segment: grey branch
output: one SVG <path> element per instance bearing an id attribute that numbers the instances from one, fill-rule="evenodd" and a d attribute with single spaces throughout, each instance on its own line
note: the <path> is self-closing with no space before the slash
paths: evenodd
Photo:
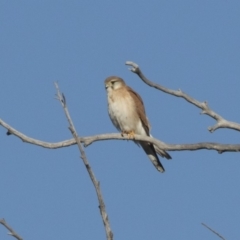
<path id="1" fill-rule="evenodd" d="M 202 110 L 201 114 L 205 114 L 211 117 L 216 120 L 217 123 L 213 126 L 208 128 L 209 131 L 212 132 L 219 128 L 228 128 L 240 131 L 240 124 L 238 123 L 229 121 L 225 119 L 221 116 L 209 108 L 207 102 L 200 102 L 196 100 L 190 96 L 180 90 L 173 90 L 166 88 L 147 79 L 142 72 L 137 64 L 133 62 L 129 61 L 128 60 L 125 64 L 132 67 L 128 69 L 138 75 L 144 83 L 159 90 L 164 92 L 184 99 Z"/>
<path id="2" fill-rule="evenodd" d="M 223 240 L 227 240 L 223 237 L 217 232 L 205 224 L 203 223 L 201 224 L 204 226 L 208 229 L 215 234 L 220 238 Z"/>
<path id="3" fill-rule="evenodd" d="M 1 224 L 10 231 L 9 232 L 8 234 L 19 240 L 23 240 L 23 238 L 22 238 L 9 226 L 6 222 L 4 218 L 2 219 L 0 219 L 0 224 Z"/>
<path id="4" fill-rule="evenodd" d="M 60 101 L 65 113 L 67 119 L 69 123 L 69 128 L 74 138 L 75 143 L 77 143 L 81 156 L 92 182 L 95 188 L 97 195 L 99 203 L 99 207 L 104 226 L 105 228 L 107 240 L 113 240 L 113 234 L 111 230 L 109 221 L 105 206 L 100 188 L 100 184 L 98 180 L 96 178 L 90 165 L 88 161 L 83 147 L 81 143 L 81 141 L 74 126 L 73 122 L 71 118 L 67 107 L 66 102 L 65 96 L 61 93 L 57 83 L 55 83 L 55 85 L 57 92 L 57 99 Z"/>
<path id="5" fill-rule="evenodd" d="M 135 135 L 134 140 L 143 141 L 152 143 L 161 149 L 169 151 L 182 151 L 191 150 L 191 151 L 204 149 L 209 150 L 215 150 L 219 153 L 228 152 L 240 152 L 240 144 L 222 144 L 210 142 L 206 142 L 190 144 L 167 144 L 157 139 L 145 136 Z M 24 142 L 51 149 L 66 147 L 76 144 L 75 138 L 55 143 L 46 142 L 31 138 L 18 131 L 0 119 L 0 124 L 10 133 L 21 139 Z M 110 134 L 104 134 L 92 136 L 82 137 L 78 137 L 80 141 L 84 144 L 85 147 L 96 141 L 109 140 L 113 139 L 118 140 L 132 140 L 118 133 L 112 133 Z"/>

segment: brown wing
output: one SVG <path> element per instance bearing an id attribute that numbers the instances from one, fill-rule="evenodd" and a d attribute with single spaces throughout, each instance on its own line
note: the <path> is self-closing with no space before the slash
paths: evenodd
<path id="1" fill-rule="evenodd" d="M 133 90 L 133 89 L 127 86 L 127 89 L 128 91 L 131 95 L 135 103 L 135 104 L 137 111 L 138 114 L 142 122 L 144 128 L 148 136 L 150 136 L 150 125 L 148 120 L 146 116 L 144 105 L 144 104 L 140 95 Z"/>
<path id="2" fill-rule="evenodd" d="M 139 142 L 139 143 L 142 147 L 148 156 L 149 158 L 157 169 L 158 171 L 163 172 L 165 171 L 163 166 L 160 161 L 157 155 L 157 153 L 164 157 L 168 158 L 166 159 L 171 159 L 171 157 L 166 151 L 159 149 L 158 150 L 156 154 L 156 151 L 155 146 L 152 144 L 143 142 Z M 146 116 L 144 105 L 142 99 L 139 94 L 134 91 L 134 90 L 127 86 L 127 89 L 130 94 L 134 100 L 138 115 L 142 122 L 142 124 L 148 136 L 150 136 L 150 125 L 148 120 Z"/>

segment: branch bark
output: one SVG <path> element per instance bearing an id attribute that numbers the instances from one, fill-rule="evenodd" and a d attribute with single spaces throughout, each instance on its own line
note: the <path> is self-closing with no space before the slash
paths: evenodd
<path id="1" fill-rule="evenodd" d="M 100 212 L 102 218 L 106 233 L 107 240 L 113 240 L 113 234 L 111 230 L 109 221 L 102 195 L 100 188 L 100 183 L 96 178 L 87 159 L 85 152 L 82 145 L 80 141 L 80 139 L 74 126 L 73 122 L 71 118 L 66 104 L 66 100 L 64 96 L 60 91 L 59 87 L 57 83 L 55 83 L 55 85 L 57 92 L 57 98 L 60 102 L 64 110 L 67 119 L 69 123 L 69 129 L 74 137 L 75 143 L 77 143 L 81 156 L 92 182 L 95 188 L 98 199 Z"/>
<path id="2" fill-rule="evenodd" d="M 8 236 L 9 235 L 10 235 L 17 239 L 18 240 L 22 240 L 24 239 L 20 237 L 14 230 L 14 229 L 9 226 L 6 222 L 4 218 L 2 219 L 0 219 L 0 224 L 2 224 L 5 228 L 9 230 Z"/>
<path id="3" fill-rule="evenodd" d="M 128 140 L 132 141 L 133 140 L 144 141 L 152 143 L 161 149 L 169 151 L 185 151 L 189 150 L 193 151 L 205 149 L 208 150 L 215 150 L 219 153 L 228 152 L 240 152 L 240 144 L 222 144 L 211 142 L 203 142 L 191 144 L 167 144 L 157 139 L 151 137 L 136 135 L 134 139 L 130 139 L 126 136 L 122 136 L 121 134 L 117 133 L 112 133 L 110 134 L 104 134 L 92 136 L 82 137 L 78 137 L 81 143 L 86 147 L 94 142 L 104 140 L 113 140 L 111 139 L 120 140 Z M 18 131 L 0 119 L 0 125 L 7 129 L 7 133 L 10 133 L 21 139 L 24 142 L 51 149 L 55 149 L 63 147 L 67 147 L 76 144 L 75 138 L 55 143 L 46 142 L 39 140 L 31 138 Z"/>
<path id="4" fill-rule="evenodd" d="M 128 60 L 125 64 L 132 67 L 128 69 L 139 76 L 141 80 L 149 86 L 153 87 L 159 90 L 174 96 L 179 97 L 184 99 L 188 102 L 203 110 L 202 111 L 201 114 L 205 114 L 211 117 L 216 120 L 216 124 L 214 126 L 208 127 L 208 129 L 211 133 L 220 128 L 229 128 L 235 130 L 240 131 L 240 124 L 238 123 L 229 121 L 225 119 L 221 116 L 209 108 L 209 107 L 206 101 L 204 102 L 200 102 L 183 92 L 179 89 L 180 90 L 173 90 L 166 88 L 147 79 L 137 64 L 133 62 L 129 61 Z"/>

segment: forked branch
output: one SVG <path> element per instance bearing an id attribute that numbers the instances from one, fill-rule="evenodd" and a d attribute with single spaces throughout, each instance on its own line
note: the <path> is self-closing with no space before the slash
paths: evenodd
<path id="1" fill-rule="evenodd" d="M 151 81 L 145 77 L 138 65 L 135 63 L 127 60 L 126 65 L 130 66 L 132 67 L 128 69 L 138 75 L 142 81 L 148 85 L 166 93 L 170 94 L 174 96 L 182 98 L 194 105 L 202 110 L 201 114 L 205 114 L 211 117 L 216 120 L 216 124 L 213 126 L 208 128 L 209 131 L 212 132 L 219 128 L 228 128 L 240 131 L 240 124 L 238 123 L 229 121 L 225 119 L 221 116 L 209 108 L 207 102 L 200 102 L 183 92 L 179 89 L 180 90 L 172 90 L 164 87 Z"/>
<path id="2" fill-rule="evenodd" d="M 167 144 L 157 139 L 151 137 L 136 135 L 133 140 L 144 141 L 152 143 L 161 149 L 169 151 L 184 151 L 188 150 L 193 151 L 205 149 L 208 150 L 215 150 L 219 153 L 228 152 L 240 152 L 240 144 L 222 144 L 211 142 L 205 142 L 189 144 Z M 0 119 L 0 125 L 7 129 L 7 133 L 10 133 L 21 139 L 24 142 L 51 149 L 66 147 L 76 144 L 75 138 L 55 143 L 46 142 L 36 139 L 31 138 L 18 131 Z M 97 141 L 108 140 L 114 139 L 117 140 L 131 140 L 127 136 L 123 136 L 118 133 L 113 133 L 109 134 L 104 134 L 92 136 L 82 137 L 78 137 L 81 143 L 83 143 L 85 147 Z"/>

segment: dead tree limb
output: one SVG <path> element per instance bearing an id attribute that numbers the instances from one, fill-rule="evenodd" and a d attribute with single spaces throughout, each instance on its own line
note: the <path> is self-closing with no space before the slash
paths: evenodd
<path id="1" fill-rule="evenodd" d="M 150 137 L 145 136 L 135 135 L 135 138 L 131 140 L 145 141 L 152 143 L 157 146 L 161 149 L 169 151 L 186 151 L 188 150 L 193 151 L 205 149 L 208 150 L 215 150 L 219 153 L 228 152 L 240 152 L 240 144 L 223 144 L 211 142 L 205 142 L 189 144 L 167 144 L 157 139 Z M 76 140 L 74 139 L 65 140 L 60 142 L 53 143 L 42 141 L 37 139 L 31 138 L 18 131 L 5 122 L 0 118 L 0 124 L 9 132 L 13 135 L 19 138 L 24 142 L 32 144 L 46 148 L 54 149 L 71 146 L 76 144 Z M 127 136 L 123 136 L 118 133 L 113 133 L 109 134 L 104 134 L 92 136 L 82 137 L 78 137 L 80 141 L 84 144 L 85 147 L 88 146 L 94 142 L 104 140 L 109 140 L 113 139 L 118 140 L 130 140 Z"/>
<path id="2" fill-rule="evenodd" d="M 5 228 L 9 230 L 8 236 L 9 235 L 10 235 L 17 239 L 18 240 L 22 240 L 24 239 L 20 237 L 14 230 L 14 229 L 7 224 L 4 218 L 2 219 L 0 219 L 0 224 L 2 224 Z"/>
<path id="3" fill-rule="evenodd" d="M 55 83 L 55 85 L 57 92 L 57 98 L 60 102 L 64 110 L 67 119 L 69 124 L 69 129 L 73 135 L 74 139 L 78 146 L 81 156 L 82 159 L 90 177 L 93 184 L 95 188 L 98 199 L 99 205 L 99 207 L 101 215 L 105 229 L 107 240 L 113 240 L 113 234 L 111 230 L 109 221 L 102 195 L 100 188 L 100 183 L 96 178 L 90 165 L 88 161 L 83 147 L 80 141 L 80 139 L 75 128 L 67 107 L 66 102 L 65 96 L 60 91 L 59 87 L 57 83 Z"/>
<path id="4" fill-rule="evenodd" d="M 202 225 L 218 236 L 220 238 L 223 240 L 227 240 L 217 232 L 205 224 L 203 222 Z"/>
<path id="5" fill-rule="evenodd" d="M 206 101 L 204 102 L 200 102 L 183 92 L 179 89 L 180 90 L 172 90 L 164 87 L 151 81 L 145 77 L 138 65 L 135 63 L 127 60 L 126 65 L 130 66 L 132 67 L 128 69 L 138 75 L 142 81 L 148 85 L 171 95 L 185 99 L 185 100 L 194 105 L 202 110 L 201 114 L 205 114 L 211 117 L 216 120 L 217 123 L 213 126 L 207 128 L 211 133 L 220 128 L 226 128 L 233 129 L 239 131 L 240 131 L 240 124 L 238 123 L 229 121 L 225 119 L 221 116 L 209 108 L 209 107 Z"/>

